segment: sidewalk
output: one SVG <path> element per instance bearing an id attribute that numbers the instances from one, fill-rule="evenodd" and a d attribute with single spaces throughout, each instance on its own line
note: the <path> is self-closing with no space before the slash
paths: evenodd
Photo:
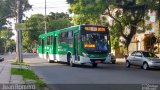
<path id="1" fill-rule="evenodd" d="M 18 75 L 11 75 L 11 66 L 12 68 L 11 62 L 7 61 L 2 61 L 4 62 L 0 62 L 0 84 L 25 84 L 23 80 L 22 76 Z"/>
<path id="2" fill-rule="evenodd" d="M 119 63 L 125 63 L 126 62 L 124 58 L 116 58 L 116 62 Z"/>

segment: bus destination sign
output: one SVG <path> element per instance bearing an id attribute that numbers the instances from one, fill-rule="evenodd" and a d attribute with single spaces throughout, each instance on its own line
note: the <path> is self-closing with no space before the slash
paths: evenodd
<path id="1" fill-rule="evenodd" d="M 106 30 L 106 28 L 102 27 L 91 27 L 88 26 L 84 27 L 84 30 L 88 31 L 92 31 L 105 32 Z"/>

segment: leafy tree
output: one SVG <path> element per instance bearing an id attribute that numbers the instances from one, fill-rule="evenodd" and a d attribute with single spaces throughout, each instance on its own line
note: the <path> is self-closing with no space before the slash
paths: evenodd
<path id="1" fill-rule="evenodd" d="M 1 38 L 3 38 L 4 42 L 3 40 L 4 52 L 6 53 L 7 52 L 7 48 L 9 48 L 11 41 L 11 37 L 14 35 L 12 31 L 7 29 L 8 28 L 6 28 L 2 30 L 1 33 Z"/>
<path id="2" fill-rule="evenodd" d="M 16 49 L 16 42 L 14 40 L 10 39 L 9 42 L 8 46 L 8 50 L 6 51 L 14 52 Z"/>
<path id="3" fill-rule="evenodd" d="M 75 14 L 74 19 L 74 23 L 77 24 L 99 24 L 100 20 L 100 15 L 102 15 L 106 8 L 105 5 L 106 7 L 106 0 L 67 0 L 68 3 L 71 4 L 71 9 L 69 10 L 70 12 Z"/>
<path id="4" fill-rule="evenodd" d="M 0 0 L 0 13 L 1 11 L 0 16 L 0 28 L 4 25 L 6 24 L 6 19 L 12 17 L 16 17 L 16 0 Z M 28 3 L 28 0 L 21 0 L 22 4 L 22 9 L 21 7 L 23 13 L 25 11 L 31 9 L 32 6 Z"/>
<path id="5" fill-rule="evenodd" d="M 23 46 L 26 52 L 28 49 L 29 51 L 32 50 L 33 47 L 35 47 L 36 43 L 34 43 L 38 41 L 38 36 L 43 33 L 45 32 L 44 29 L 44 16 L 40 14 L 37 14 L 33 15 L 25 21 L 25 24 L 26 30 L 23 31 Z"/>
<path id="6" fill-rule="evenodd" d="M 111 31 L 110 29 L 111 39 L 111 45 L 113 49 L 119 48 L 120 34 L 119 32 L 118 34 L 119 25 L 118 27 L 117 23 L 115 23 L 111 26 L 110 27 Z"/>
<path id="7" fill-rule="evenodd" d="M 7 51 L 7 45 L 9 48 L 13 48 L 15 47 L 15 43 L 11 40 L 10 41 L 10 36 L 11 36 L 14 34 L 12 33 L 6 29 L 5 29 L 3 30 L 3 28 L 2 28 L 6 23 L 7 25 L 7 20 L 5 19 L 10 18 L 16 17 L 16 9 L 17 11 L 16 6 L 16 1 L 18 0 L 0 0 L 0 30 L 2 30 L 1 33 L 4 33 L 0 35 L 0 37 L 4 37 L 2 38 L 0 38 L 0 43 L 1 41 L 0 45 L 1 47 L 0 52 L 2 52 L 2 53 Z M 27 10 L 31 9 L 32 6 L 28 3 L 28 0 L 21 0 L 22 6 L 22 12 L 23 12 Z M 3 49 L 4 48 L 6 49 Z"/>
<path id="8" fill-rule="evenodd" d="M 111 17 L 113 19 L 116 26 L 117 27 L 118 27 L 116 32 L 120 34 L 124 39 L 125 41 L 124 40 L 125 47 L 129 48 L 128 47 L 131 41 L 133 36 L 135 35 L 137 30 L 137 27 L 141 21 L 142 23 L 144 19 L 144 16 L 148 14 L 148 11 L 147 11 L 150 7 L 150 3 L 154 3 L 150 0 L 67 0 L 68 3 L 71 4 L 71 8 L 70 11 L 77 15 L 83 16 L 84 18 L 86 17 L 89 23 L 90 24 L 94 24 L 98 23 L 98 20 L 101 15 L 107 15 Z M 127 28 L 127 31 L 124 29 Z M 84 24 L 86 23 L 84 20 Z M 91 23 L 94 22 L 96 23 Z"/>
<path id="9" fill-rule="evenodd" d="M 36 15 L 33 15 L 25 21 L 25 24 L 26 30 L 23 31 L 23 42 L 24 50 L 26 51 L 30 51 L 34 48 L 37 48 L 37 44 L 38 38 L 39 35 L 45 33 L 44 28 L 44 22 L 45 24 L 44 19 L 45 17 L 43 15 L 39 14 L 34 14 Z M 47 24 L 47 32 L 48 32 L 64 28 L 71 26 L 70 20 L 69 19 L 69 15 L 65 13 L 55 13 L 51 12 L 49 16 L 48 14 L 46 18 Z"/>
<path id="10" fill-rule="evenodd" d="M 47 16 L 47 27 L 48 25 L 47 29 L 48 31 L 52 31 L 65 28 L 71 26 L 72 25 L 70 21 L 69 15 L 65 13 L 61 12 L 63 13 L 56 13 L 52 12 L 48 15 Z"/>
<path id="11" fill-rule="evenodd" d="M 4 45 L 5 41 L 4 38 L 0 38 L 0 54 L 4 54 L 5 50 L 4 49 Z"/>

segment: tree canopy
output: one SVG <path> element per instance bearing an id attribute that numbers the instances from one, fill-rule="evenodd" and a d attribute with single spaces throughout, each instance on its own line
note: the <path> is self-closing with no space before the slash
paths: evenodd
<path id="1" fill-rule="evenodd" d="M 45 33 L 44 26 L 45 20 L 44 22 L 45 17 L 41 14 L 37 14 L 33 15 L 25 21 L 25 25 L 26 29 L 23 32 L 23 42 L 24 50 L 26 51 L 30 51 L 34 48 L 37 48 L 38 36 L 41 34 Z M 47 32 L 49 32 L 64 28 L 68 27 L 72 25 L 70 22 L 69 15 L 65 13 L 55 13 L 51 12 L 50 14 L 46 16 L 47 30 Z"/>
<path id="2" fill-rule="evenodd" d="M 0 29 L 3 29 L 1 27 L 6 24 L 6 20 L 7 18 L 16 17 L 16 9 L 17 11 L 16 6 L 16 0 L 0 0 L 0 13 L 1 11 L 0 16 Z M 22 12 L 26 11 L 32 8 L 32 7 L 28 2 L 28 0 L 21 0 L 22 6 Z"/>
<path id="3" fill-rule="evenodd" d="M 1 42 L 0 47 L 0 53 L 2 54 L 7 52 L 8 51 L 13 51 L 15 48 L 15 43 L 14 45 L 15 42 L 10 38 L 14 35 L 12 31 L 6 28 L 3 28 L 0 32 L 0 44 Z"/>
<path id="4" fill-rule="evenodd" d="M 34 15 L 33 15 L 25 21 L 25 27 L 26 27 L 22 34 L 23 34 L 23 40 L 22 38 L 23 42 L 23 45 L 25 52 L 27 49 L 30 50 L 34 47 L 36 46 L 34 46 L 38 40 L 38 37 L 40 34 L 45 32 L 44 29 L 44 16 L 40 14 L 36 14 Z"/>
<path id="5" fill-rule="evenodd" d="M 48 23 L 47 28 L 48 31 L 52 31 L 65 28 L 71 26 L 72 24 L 71 25 L 69 14 L 65 13 L 61 12 L 63 13 L 56 13 L 52 12 L 48 15 L 47 16 L 47 25 Z"/>
<path id="6" fill-rule="evenodd" d="M 97 24 L 101 23 L 99 21 L 101 16 L 104 15 L 110 16 L 114 21 L 112 22 L 115 23 L 111 25 L 111 27 L 117 25 L 115 26 L 119 28 L 114 29 L 114 32 L 119 33 L 124 39 L 125 48 L 126 47 L 128 47 L 131 41 L 133 36 L 136 34 L 137 28 L 139 24 L 140 23 L 144 22 L 144 19 L 146 19 L 146 15 L 148 15 L 148 10 L 152 9 L 156 9 L 156 6 L 154 6 L 158 4 L 153 0 L 67 0 L 67 2 L 71 5 L 70 12 L 75 14 L 75 17 L 79 17 L 81 18 L 80 21 L 76 19 L 74 20 L 76 24 L 78 22 L 83 22 L 78 24 Z"/>

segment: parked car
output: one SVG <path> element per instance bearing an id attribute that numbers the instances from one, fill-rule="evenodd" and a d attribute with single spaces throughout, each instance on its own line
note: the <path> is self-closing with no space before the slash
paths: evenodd
<path id="1" fill-rule="evenodd" d="M 0 62 L 5 60 L 4 59 L 3 57 L 0 57 Z"/>
<path id="2" fill-rule="evenodd" d="M 160 68 L 160 58 L 153 53 L 152 52 L 144 51 L 134 51 L 132 54 L 127 57 L 126 62 L 126 67 L 128 67 L 128 69 L 131 65 L 142 66 L 140 67 L 146 70 L 152 68 Z"/>

